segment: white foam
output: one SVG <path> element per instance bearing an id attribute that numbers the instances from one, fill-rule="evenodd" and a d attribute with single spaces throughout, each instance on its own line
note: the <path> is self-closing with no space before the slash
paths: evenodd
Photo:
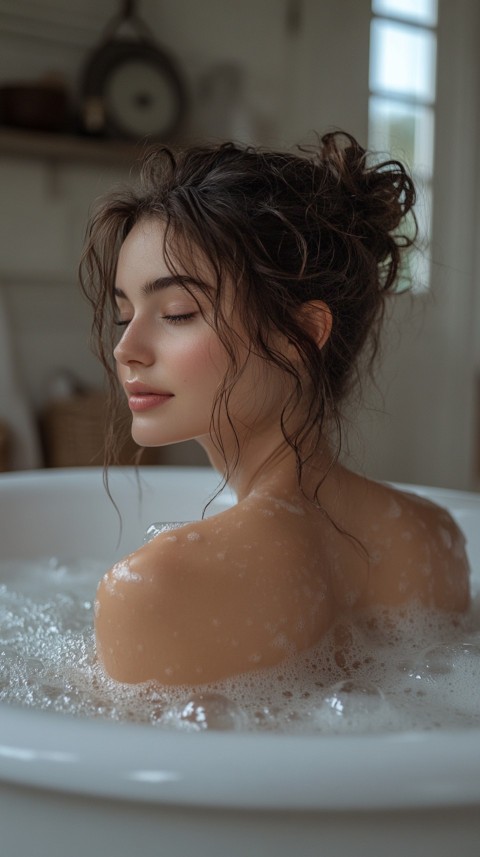
<path id="1" fill-rule="evenodd" d="M 113 565 L 111 572 L 112 577 L 117 581 L 126 582 L 140 582 L 142 579 L 138 573 L 132 571 L 127 559 Z"/>
<path id="2" fill-rule="evenodd" d="M 475 599 L 469 615 L 459 618 L 426 612 L 418 608 L 370 612 L 353 626 L 346 621 L 336 623 L 322 643 L 302 655 L 291 655 L 278 667 L 258 670 L 215 684 L 170 688 L 156 684 L 126 685 L 111 681 L 96 661 L 92 629 L 93 607 L 91 597 L 101 572 L 99 563 L 69 564 L 48 560 L 32 563 L 4 562 L 0 569 L 0 578 L 9 582 L 0 586 L 0 700 L 7 703 L 60 711 L 70 715 L 138 721 L 162 728 L 200 731 L 208 728 L 315 733 L 357 733 L 415 729 L 466 728 L 480 725 L 480 598 Z M 278 634 L 272 644 L 281 650 L 286 641 Z"/>

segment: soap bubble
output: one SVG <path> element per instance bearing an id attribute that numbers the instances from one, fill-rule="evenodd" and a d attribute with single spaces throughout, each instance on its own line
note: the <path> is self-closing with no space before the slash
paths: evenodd
<path id="1" fill-rule="evenodd" d="M 413 681 L 411 685 L 421 689 L 416 691 L 417 696 L 422 695 L 431 712 L 435 712 L 435 722 L 447 722 L 447 718 L 452 718 L 452 723 L 478 725 L 480 715 L 479 702 L 480 658 L 480 644 L 460 641 L 447 644 L 439 644 L 425 649 L 408 674 Z"/>
<path id="2" fill-rule="evenodd" d="M 162 725 L 170 725 L 185 730 L 194 732 L 209 729 L 225 731 L 239 729 L 245 726 L 246 718 L 240 707 L 221 694 L 211 693 L 200 693 L 191 696 L 188 700 L 167 710 L 161 720 Z"/>
<path id="3" fill-rule="evenodd" d="M 338 717 L 349 717 L 353 715 L 377 713 L 378 709 L 383 703 L 385 698 L 383 692 L 375 684 L 364 682 L 360 683 L 353 680 L 348 679 L 335 684 L 328 692 L 324 699 L 324 704 L 332 710 Z"/>
<path id="4" fill-rule="evenodd" d="M 418 679 L 424 678 L 434 680 L 443 676 L 447 676 L 473 659 L 480 657 L 480 644 L 472 643 L 459 643 L 457 644 L 441 644 L 428 648 L 422 655 L 415 665 L 410 675 Z"/>
<path id="5" fill-rule="evenodd" d="M 334 684 L 325 694 L 321 705 L 312 716 L 312 724 L 321 730 L 334 731 L 353 731 L 363 733 L 384 728 L 384 724 L 390 720 L 391 709 L 381 689 L 371 682 L 347 679 Z"/>

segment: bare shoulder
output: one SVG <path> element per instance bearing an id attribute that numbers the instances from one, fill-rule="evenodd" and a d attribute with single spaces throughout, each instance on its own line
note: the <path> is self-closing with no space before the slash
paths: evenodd
<path id="1" fill-rule="evenodd" d="M 409 541 L 419 539 L 426 542 L 431 549 L 453 565 L 458 561 L 462 564 L 466 558 L 465 549 L 465 536 L 449 511 L 445 508 L 417 494 L 400 490 L 384 484 L 382 488 L 385 493 L 385 502 L 386 514 L 391 521 L 396 534 L 408 545 Z"/>
<path id="2" fill-rule="evenodd" d="M 214 517 L 162 534 L 113 566 L 101 580 L 97 594 L 95 627 L 98 652 L 108 674 L 120 681 L 137 682 L 155 679 L 166 684 L 197 684 L 277 663 L 293 650 L 311 645 L 321 623 L 325 594 L 319 581 L 315 591 L 309 590 L 304 575 L 291 575 L 291 564 L 285 556 L 285 545 L 273 520 L 266 515 L 261 527 L 253 511 L 235 507 Z"/>
<path id="3" fill-rule="evenodd" d="M 464 611 L 469 604 L 469 569 L 465 546 L 465 538 L 449 511 L 418 495 L 396 489 L 386 484 L 370 483 L 375 487 L 371 489 L 373 517 L 369 527 L 369 546 L 371 558 L 370 598 L 394 604 L 416 599 L 430 607 L 454 611 Z"/>

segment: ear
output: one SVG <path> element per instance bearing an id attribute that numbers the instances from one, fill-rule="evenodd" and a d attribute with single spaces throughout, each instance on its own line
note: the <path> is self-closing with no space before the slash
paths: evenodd
<path id="1" fill-rule="evenodd" d="M 303 303 L 299 308 L 299 321 L 304 327 L 306 331 L 313 339 L 320 350 L 324 347 L 330 336 L 333 323 L 333 319 L 332 314 L 328 306 L 323 301 L 313 300 Z"/>

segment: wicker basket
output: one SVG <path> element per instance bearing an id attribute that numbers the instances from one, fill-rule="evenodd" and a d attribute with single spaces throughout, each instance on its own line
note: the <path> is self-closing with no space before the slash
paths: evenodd
<path id="1" fill-rule="evenodd" d="M 103 463 L 106 410 L 106 400 L 104 394 L 95 392 L 71 397 L 55 401 L 49 404 L 43 413 L 42 424 L 46 462 L 47 466 L 58 467 L 99 465 Z"/>
<path id="2" fill-rule="evenodd" d="M 107 398 L 103 392 L 89 392 L 54 401 L 45 409 L 41 422 L 46 467 L 100 466 L 104 464 L 105 429 L 108 413 Z M 118 463 L 126 465 L 135 463 L 140 449 L 129 436 L 127 431 L 125 442 L 121 450 Z M 141 458 L 142 463 L 158 464 L 160 457 L 157 449 L 143 451 Z M 128 425 L 129 413 L 126 408 L 124 425 Z"/>

